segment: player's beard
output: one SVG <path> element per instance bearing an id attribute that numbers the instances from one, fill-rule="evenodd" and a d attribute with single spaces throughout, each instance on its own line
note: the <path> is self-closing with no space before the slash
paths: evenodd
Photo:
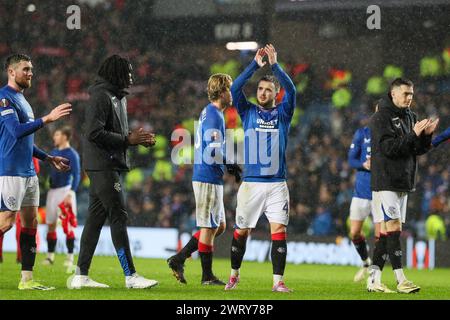
<path id="1" fill-rule="evenodd" d="M 25 78 L 23 79 L 19 79 L 21 80 L 17 79 L 15 80 L 16 84 L 22 89 L 26 89 L 31 87 L 31 80 L 32 79 L 28 80 Z"/>
<path id="2" fill-rule="evenodd" d="M 274 99 L 270 99 L 265 102 L 266 103 L 261 103 L 261 102 L 258 98 L 258 104 L 264 109 L 271 109 L 275 107 L 274 103 Z"/>

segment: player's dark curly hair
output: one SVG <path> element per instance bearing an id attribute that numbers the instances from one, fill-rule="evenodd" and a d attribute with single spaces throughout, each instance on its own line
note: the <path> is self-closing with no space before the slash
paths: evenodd
<path id="1" fill-rule="evenodd" d="M 112 55 L 105 60 L 99 68 L 98 75 L 110 83 L 116 86 L 121 89 L 129 87 L 133 82 L 133 76 L 130 80 L 130 72 L 132 75 L 132 68 L 131 64 L 127 59 L 122 57 L 118 55 Z"/>
<path id="2" fill-rule="evenodd" d="M 9 67 L 14 64 L 18 63 L 22 61 L 31 61 L 31 59 L 28 55 L 22 54 L 12 54 L 6 58 L 4 65 L 5 70 L 8 70 Z"/>

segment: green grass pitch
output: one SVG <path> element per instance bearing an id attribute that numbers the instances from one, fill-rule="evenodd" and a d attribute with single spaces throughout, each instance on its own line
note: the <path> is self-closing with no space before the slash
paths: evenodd
<path id="1" fill-rule="evenodd" d="M 40 254 L 36 258 L 35 278 L 44 284 L 57 287 L 52 291 L 19 291 L 17 287 L 20 273 L 20 266 L 15 263 L 15 254 L 5 253 L 3 262 L 0 266 L 0 300 L 37 299 L 55 299 L 108 300 L 114 299 L 125 300 L 156 299 L 167 300 L 237 300 L 243 299 L 258 300 L 290 299 L 297 300 L 305 299 L 312 300 L 337 300 L 341 299 L 352 300 L 409 300 L 414 299 L 434 300 L 441 299 L 450 300 L 450 269 L 421 270 L 405 270 L 406 276 L 423 288 L 418 294 L 396 294 L 368 293 L 365 289 L 365 283 L 353 283 L 353 277 L 358 268 L 345 266 L 309 265 L 287 265 L 285 276 L 286 284 L 295 291 L 289 294 L 271 292 L 272 279 L 270 263 L 244 262 L 241 271 L 241 282 L 236 290 L 225 292 L 222 287 L 205 287 L 200 284 L 201 269 L 199 260 L 187 260 L 185 271 L 188 284 L 184 285 L 177 283 L 165 261 L 160 259 L 135 259 L 135 264 L 139 273 L 149 278 L 159 280 L 159 286 L 147 290 L 125 289 L 124 278 L 118 260 L 114 257 L 94 257 L 90 275 L 93 279 L 110 285 L 111 289 L 95 289 L 67 290 L 66 285 L 67 275 L 63 266 L 64 256 L 57 256 L 55 265 L 51 266 L 40 265 L 46 255 Z M 230 264 L 227 259 L 215 259 L 213 265 L 216 275 L 224 281 L 228 279 Z M 383 281 L 390 289 L 395 289 L 394 275 L 390 266 L 386 266 L 383 276 Z"/>

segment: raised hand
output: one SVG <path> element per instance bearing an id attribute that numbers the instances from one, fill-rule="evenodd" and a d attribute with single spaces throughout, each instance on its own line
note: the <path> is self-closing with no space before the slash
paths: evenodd
<path id="1" fill-rule="evenodd" d="M 254 59 L 256 61 L 259 66 L 260 67 L 264 67 L 262 66 L 266 65 L 266 62 L 263 62 L 263 58 L 266 54 L 265 49 L 263 48 L 259 48 L 261 49 L 258 49 Z"/>
<path id="2" fill-rule="evenodd" d="M 47 115 L 42 118 L 43 122 L 46 123 L 50 123 L 55 121 L 62 117 L 66 116 L 70 114 L 72 110 L 72 105 L 69 103 L 64 103 L 56 107 Z"/>
<path id="3" fill-rule="evenodd" d="M 271 65 L 277 63 L 277 53 L 273 45 L 271 44 L 267 44 L 264 49 L 268 57 L 269 63 Z"/>

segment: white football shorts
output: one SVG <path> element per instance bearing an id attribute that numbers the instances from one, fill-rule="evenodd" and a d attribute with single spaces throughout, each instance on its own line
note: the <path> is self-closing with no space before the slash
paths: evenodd
<path id="1" fill-rule="evenodd" d="M 64 200 L 66 196 L 70 194 L 72 199 L 72 210 L 76 217 L 77 214 L 77 210 L 76 193 L 71 190 L 71 185 L 62 187 L 50 189 L 47 194 L 46 203 L 46 224 L 54 224 L 57 220 L 60 213 L 59 204 Z"/>
<path id="2" fill-rule="evenodd" d="M 23 207 L 38 207 L 40 194 L 39 191 L 39 182 L 37 176 L 28 177 L 10 176 L 0 176 L 0 211 L 19 211 Z"/>
<path id="3" fill-rule="evenodd" d="M 225 213 L 223 199 L 223 185 L 214 184 L 195 181 L 192 182 L 196 205 L 196 217 L 197 227 L 204 228 L 218 228 L 221 222 L 225 222 Z"/>
<path id="4" fill-rule="evenodd" d="M 289 221 L 289 192 L 286 181 L 281 182 L 266 183 L 258 182 L 243 182 L 240 187 L 237 196 L 236 221 L 236 226 L 240 229 L 254 229 L 261 215 L 265 214 L 269 222 L 281 224 L 287 226 Z"/>
<path id="5" fill-rule="evenodd" d="M 407 205 L 408 193 L 404 192 L 382 191 L 373 191 L 372 194 L 374 221 L 376 223 L 390 220 L 394 219 L 398 219 L 405 223 L 406 219 L 406 211 Z"/>
<path id="6" fill-rule="evenodd" d="M 353 197 L 351 202 L 350 209 L 350 220 L 361 221 L 365 221 L 365 219 L 369 216 L 372 211 L 373 213 L 372 205 L 372 201 L 368 199 L 364 199 L 356 197 Z"/>

